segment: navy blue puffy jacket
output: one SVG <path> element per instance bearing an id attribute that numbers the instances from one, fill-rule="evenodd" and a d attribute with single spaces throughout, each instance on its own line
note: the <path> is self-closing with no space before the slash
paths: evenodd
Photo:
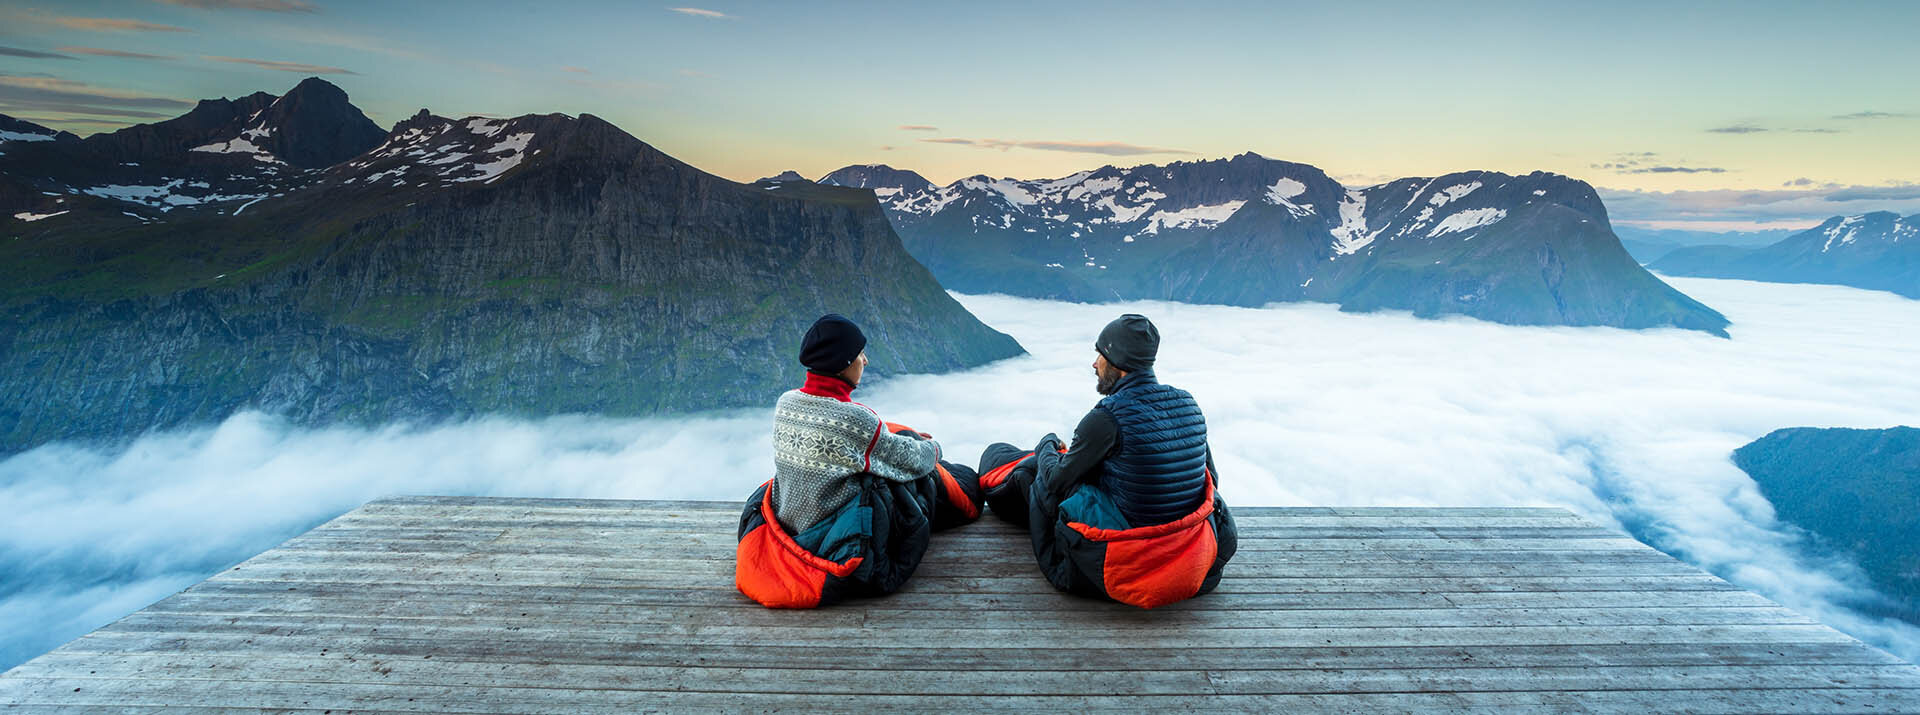
<path id="1" fill-rule="evenodd" d="M 1155 525 L 1180 519 L 1198 508 L 1205 494 L 1207 453 L 1206 427 L 1203 415 L 1189 392 L 1159 383 L 1149 369 L 1130 373 L 1120 381 L 1118 390 L 1098 404 L 1115 418 L 1118 428 L 1118 450 L 1104 461 L 1098 483 L 1133 527 Z"/>

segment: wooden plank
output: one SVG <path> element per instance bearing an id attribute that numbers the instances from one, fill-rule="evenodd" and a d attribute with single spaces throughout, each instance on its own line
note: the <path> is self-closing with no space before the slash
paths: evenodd
<path id="1" fill-rule="evenodd" d="M 80 679 L 73 673 L 84 666 L 87 680 L 233 681 L 267 683 L 347 683 L 440 686 L 483 685 L 500 688 L 544 688 L 557 684 L 606 683 L 625 689 L 683 689 L 714 692 L 1005 696 L 1012 695 L 1297 694 L 1359 692 L 1485 692 L 1539 690 L 1605 691 L 1751 687 L 1857 689 L 1913 688 L 1920 668 L 1912 665 L 1853 665 L 1811 669 L 1795 665 L 1626 666 L 1425 668 L 1417 667 L 1346 670 L 1287 668 L 1202 670 L 1106 671 L 1005 670 L 988 673 L 951 669 L 827 669 L 795 664 L 778 667 L 669 667 L 633 665 L 475 662 L 446 659 L 367 657 L 336 653 L 319 657 L 258 657 L 192 654 L 179 657 L 131 656 L 81 662 L 59 659 L 32 663 L 12 675 L 19 678 Z"/>
<path id="2" fill-rule="evenodd" d="M 1717 577 L 1697 572 L 1665 575 L 1495 576 L 1462 577 L 1405 575 L 1388 576 L 1283 578 L 1225 578 L 1214 594 L 1227 593 L 1502 592 L 1526 591 L 1740 590 Z M 527 572 L 497 571 L 476 582 L 504 587 L 539 586 L 594 587 L 637 589 L 699 589 L 732 582 L 705 575 L 670 573 L 635 578 L 625 572 Z M 371 569 L 345 567 L 322 570 L 255 570 L 222 572 L 208 582 L 335 583 L 388 583 L 425 586 L 475 582 L 448 579 L 449 573 L 471 575 L 463 571 Z M 1009 577 L 942 577 L 919 573 L 903 587 L 902 592 L 999 594 L 1004 593 L 1057 593 L 1037 572 Z"/>
<path id="3" fill-rule="evenodd" d="M 617 554 L 617 549 L 630 549 L 639 536 L 595 529 L 553 530 L 500 529 L 481 532 L 451 532 L 447 530 L 380 530 L 309 532 L 275 547 L 282 550 L 317 550 L 340 549 L 422 553 L 477 549 L 498 553 L 515 553 L 537 549 L 548 553 Z M 1300 552 L 1323 551 L 1364 552 L 1443 551 L 1652 551 L 1651 547 L 1617 534 L 1576 538 L 1410 538 L 1388 539 L 1337 538 L 1262 538 L 1240 543 L 1241 554 L 1269 551 Z M 974 555 L 1025 552 L 1029 544 L 1023 533 L 977 533 L 960 535 L 936 534 L 927 555 L 936 558 L 948 554 Z M 666 551 L 708 550 L 731 555 L 737 540 L 734 533 L 701 531 L 680 534 L 669 544 L 649 544 L 649 550 Z"/>
<path id="4" fill-rule="evenodd" d="M 287 564 L 326 563 L 360 566 L 454 562 L 476 568 L 563 568 L 591 565 L 606 568 L 631 568 L 637 570 L 683 569 L 688 562 L 731 567 L 735 556 L 732 548 L 653 546 L 640 541 L 609 547 L 560 550 L 521 547 L 499 543 L 431 551 L 399 551 L 357 548 L 353 543 L 334 548 L 278 548 L 242 563 L 250 567 Z M 1316 564 L 1344 567 L 1373 564 L 1555 564 L 1607 564 L 1660 565 L 1693 570 L 1677 560 L 1655 550 L 1534 550 L 1428 550 L 1397 552 L 1351 551 L 1252 551 L 1236 554 L 1232 564 L 1247 567 L 1251 575 L 1259 575 L 1261 567 Z M 990 573 L 1003 573 L 1032 559 L 1028 552 L 1005 547 L 975 552 L 972 559 L 932 551 L 923 563 L 941 570 L 968 573 L 976 566 Z"/>
<path id="5" fill-rule="evenodd" d="M 1171 627 L 1148 622 L 1055 626 L 1051 624 L 1013 629 L 929 627 L 906 629 L 894 627 L 844 627 L 796 615 L 777 627 L 726 624 L 704 614 L 692 614 L 686 623 L 621 625 L 617 630 L 583 623 L 500 626 L 491 621 L 395 620 L 384 626 L 337 619 L 231 617 L 225 621 L 172 614 L 149 616 L 134 615 L 106 627 L 117 632 L 176 632 L 246 634 L 294 634 L 323 636 L 441 640 L 498 639 L 508 627 L 517 636 L 561 643 L 615 638 L 695 638 L 718 647 L 747 647 L 768 644 L 833 646 L 886 640 L 910 647 L 1047 647 L 1062 642 L 1092 647 L 1173 647 L 1200 642 L 1214 642 L 1224 646 L 1299 646 L 1341 643 L 1359 646 L 1403 646 L 1537 644 L 1573 645 L 1648 642 L 1771 642 L 1794 643 L 1851 642 L 1851 638 L 1823 626 L 1794 624 L 1556 625 L 1519 626 L 1499 625 L 1376 627 Z"/>
<path id="6" fill-rule="evenodd" d="M 708 582 L 731 582 L 735 568 L 730 559 L 567 559 L 559 557 L 491 557 L 484 554 L 441 560 L 424 560 L 401 555 L 338 562 L 287 553 L 260 557 L 232 568 L 212 578 L 246 575 L 256 580 L 391 580 L 395 579 L 470 582 L 514 582 L 555 583 L 614 582 L 673 584 L 691 578 Z M 1375 561 L 1312 563 L 1236 563 L 1223 583 L 1259 579 L 1424 578 L 1479 579 L 1497 577 L 1600 577 L 1687 576 L 1699 573 L 1686 565 L 1667 560 L 1644 560 L 1473 562 L 1414 562 L 1385 559 Z M 991 578 L 1042 579 L 1036 565 L 1023 561 L 927 562 L 916 571 L 916 580 L 947 578 Z"/>
<path id="7" fill-rule="evenodd" d="M 1547 691 L 1245 695 L 1211 695 L 1197 701 L 1193 695 L 1014 695 L 983 698 L 971 693 L 954 693 L 945 697 L 922 695 L 869 695 L 594 689 L 560 686 L 540 688 L 507 688 L 478 685 L 434 686 L 379 683 L 307 683 L 200 680 L 107 680 L 63 678 L 19 680 L 9 698 L 30 703 L 99 703 L 115 706 L 211 701 L 238 707 L 274 708 L 288 702 L 304 708 L 379 709 L 412 712 L 440 711 L 446 703 L 481 705 L 495 712 L 542 713 L 626 712 L 635 709 L 726 709 L 779 708 L 852 710 L 895 709 L 950 710 L 956 708 L 996 710 L 1186 709 L 1196 707 L 1239 710 L 1306 710 L 1379 711 L 1518 708 L 1671 710 L 1680 702 L 1691 712 L 1815 712 L 1908 711 L 1920 709 L 1920 694 L 1908 689 L 1782 689 L 1759 687 L 1716 689 L 1597 691 Z"/>
<path id="8" fill-rule="evenodd" d="M 197 603 L 232 603 L 290 604 L 319 599 L 354 601 L 436 600 L 472 604 L 502 604 L 562 601 L 576 603 L 684 605 L 691 607 L 759 607 L 741 597 L 731 585 L 712 584 L 707 589 L 679 589 L 441 584 L 429 591 L 412 584 L 287 583 L 274 581 L 216 581 L 203 583 L 153 606 L 189 610 Z M 1441 607 L 1480 608 L 1777 606 L 1759 595 L 1739 590 L 1689 591 L 1434 591 L 1423 592 L 1305 593 L 1264 593 L 1218 592 L 1161 607 L 1158 611 L 1259 609 L 1266 610 Z M 921 608 L 1039 610 L 1128 609 L 1132 607 L 1060 593 L 1006 594 L 931 593 L 908 590 L 877 599 L 856 599 L 838 608 Z"/>
<path id="9" fill-rule="evenodd" d="M 686 501 L 451 496 L 401 495 L 378 499 L 365 504 L 361 509 L 427 505 L 490 508 L 544 508 L 679 511 L 708 511 L 737 514 L 742 507 L 741 501 Z M 1236 516 L 1243 514 L 1252 517 L 1317 516 L 1343 515 L 1362 516 L 1394 515 L 1503 516 L 1560 516 L 1572 513 L 1561 507 L 1258 507 L 1236 506 L 1231 508 Z"/>
<path id="10" fill-rule="evenodd" d="M 1017 611 L 1011 609 L 891 608 L 878 604 L 864 608 L 825 609 L 805 615 L 804 627 L 859 627 L 911 629 L 936 624 L 944 628 L 1002 629 L 1149 624 L 1161 628 L 1287 628 L 1354 627 L 1373 628 L 1483 626 L 1813 624 L 1807 617 L 1777 606 L 1700 607 L 1671 608 L 1649 607 L 1608 608 L 1570 607 L 1539 609 L 1487 608 L 1316 609 L 1289 611 L 1192 611 L 1148 612 L 1137 609 L 1080 609 Z M 363 623 L 375 628 L 382 623 L 434 621 L 469 623 L 480 620 L 515 628 L 543 628 L 549 623 L 588 623 L 607 626 L 638 626 L 717 622 L 735 626 L 793 627 L 797 617 L 776 610 L 745 608 L 719 610 L 670 605 L 657 606 L 564 602 L 460 605 L 425 599 L 381 603 L 329 600 L 290 603 L 291 609 L 265 611 L 220 603 L 200 608 L 152 607 L 127 617 L 112 627 L 165 627 L 169 630 L 191 630 L 194 623 L 278 622 L 323 618 L 339 623 Z"/>
<path id="11" fill-rule="evenodd" d="M 308 534 L 345 537 L 362 536 L 371 539 L 411 535 L 415 538 L 493 538 L 509 535 L 560 538 L 576 535 L 613 535 L 628 532 L 641 532 L 651 537 L 676 538 L 682 534 L 733 535 L 737 524 L 651 524 L 643 522 L 598 521 L 515 522 L 497 519 L 482 526 L 423 521 L 415 525 L 397 525 L 379 523 L 327 522 Z M 1439 538 L 1596 538 L 1613 539 L 1624 538 L 1619 532 L 1592 526 L 1562 527 L 1354 527 L 1326 526 L 1298 527 L 1243 527 L 1239 528 L 1242 540 L 1315 538 L 1322 539 L 1408 539 L 1429 540 Z M 1020 540 L 1026 533 L 1004 524 L 983 522 L 933 534 L 933 542 L 981 540 Z"/>
<path id="12" fill-rule="evenodd" d="M 1222 670 L 1276 664 L 1312 669 L 1371 669 L 1401 667 L 1477 667 L 1719 665 L 1798 665 L 1806 667 L 1907 664 L 1894 656 L 1853 643 L 1731 643 L 1655 642 L 1634 644 L 1358 647 L 1345 645 L 1222 648 L 1191 644 L 1175 648 L 1090 648 L 1063 642 L 1040 648 L 988 648 L 904 647 L 878 642 L 851 648 L 761 645 L 751 649 L 714 648 L 694 640 L 651 639 L 579 642 L 556 652 L 546 642 L 511 638 L 476 641 L 424 642 L 400 638 L 376 640 L 302 636 L 97 631 L 44 657 L 72 657 L 77 662 L 128 655 L 232 654 L 236 655 L 385 656 L 494 662 L 602 663 L 669 666 L 763 667 L 770 663 L 804 663 L 811 667 L 856 669 L 1063 670 L 1131 671 L 1182 668 Z"/>
<path id="13" fill-rule="evenodd" d="M 738 512 L 723 514 L 712 512 L 626 512 L 611 510 L 580 512 L 564 509 L 491 510 L 475 511 L 468 507 L 421 507 L 417 509 L 385 511 L 354 511 L 328 523 L 329 527 L 356 526 L 407 527 L 426 528 L 441 524 L 470 528 L 493 527 L 509 528 L 533 520 L 562 527 L 578 527 L 602 525 L 636 528 L 665 525 L 738 526 L 727 522 L 738 519 Z M 1235 514 L 1236 526 L 1250 529 L 1318 527 L 1445 528 L 1593 528 L 1595 524 L 1573 516 L 1482 517 L 1470 516 L 1317 516 L 1243 517 Z M 961 528 L 976 528 L 978 523 Z"/>

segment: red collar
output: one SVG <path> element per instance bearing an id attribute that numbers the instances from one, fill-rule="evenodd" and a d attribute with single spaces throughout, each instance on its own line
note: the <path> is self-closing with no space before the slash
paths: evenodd
<path id="1" fill-rule="evenodd" d="M 839 377 L 807 372 L 804 385 L 799 389 L 802 393 L 815 396 L 831 398 L 843 402 L 851 402 L 850 393 L 856 386 Z"/>

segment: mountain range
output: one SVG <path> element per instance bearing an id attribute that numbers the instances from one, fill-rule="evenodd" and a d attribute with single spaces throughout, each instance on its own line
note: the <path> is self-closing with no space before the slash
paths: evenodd
<path id="1" fill-rule="evenodd" d="M 940 186 L 916 173 L 882 165 L 854 165 L 829 173 L 816 183 L 867 189 L 880 201 L 909 250 L 951 290 L 1092 302 L 1147 299 L 1253 306 L 1280 301 L 1330 301 L 1349 311 L 1406 310 L 1423 317 L 1457 314 L 1510 324 L 1612 326 L 1626 328 L 1680 327 L 1725 336 L 1726 318 L 1648 274 L 1622 247 L 1592 186 L 1564 176 L 1538 172 L 1521 176 L 1475 171 L 1348 188 L 1316 167 L 1246 153 L 1229 159 L 1095 169 L 1048 181 L 973 176 Z M 798 182 L 768 179 L 756 184 L 771 192 L 789 190 Z"/>
<path id="2" fill-rule="evenodd" d="M 1892 292 L 1906 297 L 1920 299 L 1920 215 L 1903 217 L 1891 212 L 1876 212 L 1853 216 L 1835 216 L 1810 229 L 1789 236 L 1773 244 L 1760 247 L 1728 246 L 1697 246 L 1674 249 L 1648 267 L 1668 275 L 1743 279 L 1774 282 L 1832 284 Z"/>
<path id="3" fill-rule="evenodd" d="M 1687 246 L 1710 245 L 1762 246 L 1773 243 L 1796 232 L 1788 229 L 1764 229 L 1748 231 L 1704 231 L 1681 229 L 1660 229 L 1614 224 L 1614 231 L 1630 254 L 1643 264 L 1651 263 L 1672 251 Z"/>
<path id="4" fill-rule="evenodd" d="M 1022 354 L 1019 344 L 969 315 L 905 249 L 868 191 L 813 185 L 772 192 L 722 179 L 682 163 L 591 114 L 449 119 L 424 111 L 382 132 L 336 86 L 310 78 L 286 93 L 204 101 L 182 117 L 83 139 L 6 117 L 0 123 L 0 344 L 0 454 L 59 439 L 121 439 L 157 428 L 214 421 L 241 409 L 263 409 L 305 423 L 431 419 L 484 413 L 645 415 L 659 412 L 768 404 L 802 375 L 794 354 L 805 328 L 822 312 L 846 313 L 867 331 L 873 374 L 946 371 Z"/>

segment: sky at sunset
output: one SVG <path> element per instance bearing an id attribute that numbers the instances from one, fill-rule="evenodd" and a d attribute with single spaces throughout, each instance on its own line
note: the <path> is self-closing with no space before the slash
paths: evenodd
<path id="1" fill-rule="evenodd" d="M 1617 223 L 1721 230 L 1811 225 L 1828 216 L 1878 210 L 1920 213 L 1920 52 L 1911 36 L 1920 14 L 1918 2 L 1510 3 L 731 3 L 678 6 L 625 2 L 350 2 L 346 0 L 0 0 L 0 112 L 82 135 L 177 116 L 201 98 L 284 92 L 306 75 L 341 85 L 373 120 L 387 127 L 425 106 L 441 116 L 595 113 L 682 161 L 743 182 L 791 169 L 812 178 L 849 163 L 882 163 L 915 170 L 941 184 L 974 173 L 1036 180 L 1096 167 L 1222 158 L 1245 152 L 1316 165 L 1350 186 L 1471 169 L 1559 172 L 1599 187 Z"/>

